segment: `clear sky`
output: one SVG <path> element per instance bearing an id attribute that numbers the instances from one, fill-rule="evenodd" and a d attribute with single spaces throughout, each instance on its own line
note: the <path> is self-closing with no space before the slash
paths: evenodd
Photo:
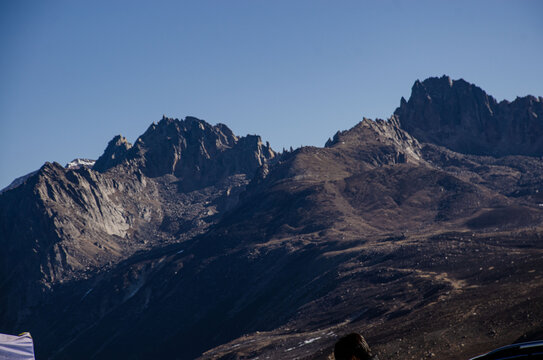
<path id="1" fill-rule="evenodd" d="M 16 178 L 38 168 L 46 161 L 65 163 L 77 157 L 98 158 L 113 135 L 122 134 L 132 142 L 164 114 L 171 117 L 195 116 L 211 123 L 225 123 L 238 135 L 259 134 L 277 150 L 304 145 L 322 145 L 334 132 L 354 126 L 363 116 L 388 118 L 399 104 L 401 96 L 408 98 L 414 80 L 445 74 L 475 83 L 500 101 L 530 94 L 543 97 L 543 1 L 412 1 L 232 0 L 156 1 L 0 0 L 0 189 Z"/>

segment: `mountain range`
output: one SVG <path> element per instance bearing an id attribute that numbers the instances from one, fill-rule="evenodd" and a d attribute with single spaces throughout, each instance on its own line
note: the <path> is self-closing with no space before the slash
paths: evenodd
<path id="1" fill-rule="evenodd" d="M 305 147 L 277 153 L 257 135 L 237 136 L 224 124 L 211 125 L 192 116 L 181 120 L 164 117 L 131 144 L 120 135 L 113 138 L 97 161 L 85 159 L 68 164 L 48 163 L 0 192 L 0 333 L 32 332 L 39 359 L 191 359 L 330 359 L 334 342 L 347 332 L 361 332 L 383 359 L 464 359 L 511 342 L 543 338 L 543 98 L 530 96 L 499 102 L 471 83 L 443 76 L 415 82 L 409 100 L 403 99 L 389 120 L 364 119 L 349 130 L 337 132 L 323 147 Z"/>

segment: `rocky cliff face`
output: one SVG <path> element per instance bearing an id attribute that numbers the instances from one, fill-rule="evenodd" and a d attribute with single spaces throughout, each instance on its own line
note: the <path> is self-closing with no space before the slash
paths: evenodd
<path id="1" fill-rule="evenodd" d="M 543 98 L 531 96 L 518 98 L 512 102 L 506 101 L 498 102 L 478 87 L 463 80 L 452 80 L 446 76 L 439 78 L 430 78 L 423 81 L 416 81 L 412 88 L 412 94 L 407 102 L 402 98 L 400 106 L 394 113 L 402 127 L 420 141 L 444 146 L 454 151 L 467 154 L 501 156 L 510 155 L 543 156 Z"/>
<path id="2" fill-rule="evenodd" d="M 540 100 L 532 97 L 501 106 L 473 85 L 443 78 L 416 83 L 410 102 L 404 102 L 389 121 L 365 119 L 350 130 L 338 132 L 323 148 L 307 147 L 277 155 L 256 136 L 237 137 L 224 125 L 213 126 L 192 117 L 181 120 L 165 118 L 153 125 L 132 145 L 120 136 L 114 138 L 92 168 L 85 166 L 67 168 L 48 163 L 17 186 L 0 194 L 0 332 L 32 331 L 39 357 L 55 359 L 179 358 L 232 359 L 255 358 L 283 358 L 327 359 L 338 335 L 361 330 L 384 359 L 437 357 L 441 359 L 467 358 L 504 343 L 539 333 L 543 316 L 543 261 L 541 257 L 543 233 L 543 162 L 540 157 L 518 155 L 518 149 L 538 149 L 538 141 L 522 143 L 521 116 L 511 115 L 507 123 L 503 114 L 538 114 Z M 502 132 L 504 125 L 518 128 L 519 132 Z M 514 104 L 508 111 L 496 109 Z"/>
<path id="3" fill-rule="evenodd" d="M 184 241 L 201 232 L 218 220 L 222 212 L 236 205 L 238 196 L 258 167 L 275 156 L 270 147 L 263 145 L 257 136 L 237 137 L 224 125 L 212 126 L 193 117 L 182 121 L 165 118 L 153 126 L 132 146 L 121 136 L 115 137 L 94 165 L 64 167 L 56 163 L 48 163 L 17 186 L 4 192 L 0 198 L 0 243 L 4 253 L 0 267 L 0 273 L 5 280 L 1 285 L 3 292 L 11 295 L 0 299 L 3 323 L 16 327 L 28 320 L 30 307 L 46 302 L 53 289 L 65 283 L 85 279 L 98 273 L 105 272 L 137 252 Z"/>
<path id="4" fill-rule="evenodd" d="M 333 147 L 346 150 L 353 149 L 358 153 L 359 160 L 375 165 L 381 165 L 399 163 L 422 163 L 422 158 L 420 152 L 421 147 L 417 140 L 408 133 L 400 128 L 396 118 L 393 117 L 386 121 L 379 119 L 374 121 L 364 118 L 363 121 L 351 129 L 346 131 L 336 133 L 333 138 L 328 140 L 324 147 Z M 365 156 L 361 158 L 362 152 L 365 152 Z"/>
<path id="5" fill-rule="evenodd" d="M 120 136 L 115 137 L 109 144 L 105 152 L 97 161 L 94 167 L 96 171 L 104 172 L 118 164 L 127 163 L 135 163 L 147 177 L 155 178 L 169 174 L 176 176 L 183 191 L 205 187 L 218 182 L 233 174 L 252 174 L 263 164 L 269 160 L 274 158 L 275 154 L 268 144 L 264 146 L 259 136 L 250 135 L 238 138 L 229 128 L 222 124 L 212 126 L 201 120 L 191 117 L 181 120 L 163 117 L 161 121 L 156 124 L 152 124 L 143 135 L 139 137 L 133 146 Z"/>

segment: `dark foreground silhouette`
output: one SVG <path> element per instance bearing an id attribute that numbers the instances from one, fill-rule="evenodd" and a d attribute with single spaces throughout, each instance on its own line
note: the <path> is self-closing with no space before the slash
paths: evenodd
<path id="1" fill-rule="evenodd" d="M 484 354 L 472 358 L 469 360 L 508 360 L 512 359 L 543 360 L 543 340 L 533 341 L 509 345 L 496 349 Z M 369 346 L 364 337 L 357 333 L 352 333 L 341 338 L 337 342 L 334 347 L 334 356 L 335 360 L 379 360 L 378 356 L 373 354 Z"/>
<path id="2" fill-rule="evenodd" d="M 371 350 L 369 346 L 363 337 L 359 334 L 356 333 L 352 333 L 343 337 L 335 344 L 334 351 L 334 356 L 336 360 L 378 360 L 378 357 L 373 355 Z"/>
<path id="3" fill-rule="evenodd" d="M 502 347 L 485 354 L 475 357 L 469 360 L 494 360 L 517 359 L 528 359 L 533 360 L 537 359 L 539 360 L 543 359 L 543 340 L 541 341 L 536 341 L 517 344 L 510 345 Z"/>

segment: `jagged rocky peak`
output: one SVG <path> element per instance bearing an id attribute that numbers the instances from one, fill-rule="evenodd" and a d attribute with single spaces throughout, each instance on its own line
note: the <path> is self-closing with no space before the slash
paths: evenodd
<path id="1" fill-rule="evenodd" d="M 333 138 L 326 142 L 325 147 L 337 147 L 345 149 L 350 148 L 360 150 L 364 149 L 375 154 L 382 154 L 387 158 L 386 163 L 403 163 L 405 162 L 418 163 L 422 161 L 420 150 L 421 148 L 417 140 L 405 131 L 400 128 L 396 118 L 392 117 L 387 120 L 378 119 L 374 120 L 365 118 L 351 129 L 344 131 L 338 131 Z"/>
<path id="2" fill-rule="evenodd" d="M 421 82 L 417 80 L 412 87 L 412 92 L 408 102 L 403 99 L 394 114 L 402 129 L 406 130 L 420 141 L 437 144 L 458 152 L 470 154 L 499 156 L 512 155 L 522 155 L 539 156 L 543 155 L 543 102 L 541 98 L 530 96 L 519 98 L 512 102 L 504 101 L 498 103 L 492 96 L 488 95 L 480 88 L 461 79 L 453 81 L 447 76 L 429 78 Z"/>
<path id="3" fill-rule="evenodd" d="M 42 166 L 37 172 L 38 176 L 41 177 L 55 177 L 59 174 L 64 174 L 66 169 L 62 165 L 57 162 L 45 162 Z"/>
<path id="4" fill-rule="evenodd" d="M 155 151 L 159 150 L 166 153 L 177 152 L 191 148 L 193 148 L 197 153 L 206 158 L 210 158 L 216 153 L 232 147 L 239 140 L 228 127 L 222 124 L 213 126 L 202 120 L 188 116 L 184 120 L 180 120 L 163 116 L 162 120 L 157 123 L 153 123 L 142 136 L 139 137 L 135 144 L 136 151 L 143 154 L 149 151 Z"/>
<path id="5" fill-rule="evenodd" d="M 64 167 L 60 164 L 56 162 L 46 162 L 39 169 L 17 178 L 9 185 L 5 189 L 0 190 L 0 194 L 5 192 L 19 187 L 24 184 L 29 180 L 36 178 L 41 179 L 50 179 L 54 178 L 60 174 L 64 174 L 65 170 L 69 170 L 81 168 L 90 168 L 90 162 L 94 162 L 92 160 L 82 159 L 75 159 Z M 80 164 L 80 161 L 87 165 Z"/>
<path id="6" fill-rule="evenodd" d="M 33 176 L 43 170 L 47 171 L 53 165 L 47 161 L 40 169 L 31 172 L 27 174 L 17 178 L 11 182 L 8 186 L 0 190 L 0 194 L 6 191 L 16 188 L 25 183 L 25 181 Z M 66 164 L 65 169 L 70 170 L 78 169 L 83 168 L 92 168 L 95 162 L 95 160 L 88 159 L 84 158 L 77 158 Z M 59 166 L 61 164 L 56 164 Z"/>
<path id="7" fill-rule="evenodd" d="M 119 164 L 126 159 L 130 149 L 132 148 L 132 145 L 128 142 L 126 138 L 121 135 L 117 135 L 109 142 L 102 156 L 99 157 L 94 164 L 93 169 L 102 172 L 106 171 L 106 170 Z"/>
<path id="8" fill-rule="evenodd" d="M 238 137 L 224 124 L 211 125 L 205 121 L 194 117 L 187 117 L 181 120 L 163 116 L 159 123 L 153 123 L 137 140 L 132 147 L 124 138 L 116 137 L 109 144 L 104 154 L 97 161 L 93 169 L 103 172 L 123 162 L 137 166 L 147 177 L 157 177 L 169 174 L 174 175 L 182 179 L 189 188 L 213 183 L 225 177 L 235 174 L 246 174 L 252 177 L 259 166 L 276 156 L 269 144 L 263 145 L 260 137 L 255 135 L 249 135 L 245 137 Z"/>
<path id="9" fill-rule="evenodd" d="M 271 159 L 275 158 L 276 154 L 270 146 L 269 142 L 263 144 L 260 136 L 256 135 L 247 135 L 247 136 L 240 138 L 237 144 L 240 152 L 249 152 L 253 154 L 256 163 L 260 166 L 266 163 Z"/>

